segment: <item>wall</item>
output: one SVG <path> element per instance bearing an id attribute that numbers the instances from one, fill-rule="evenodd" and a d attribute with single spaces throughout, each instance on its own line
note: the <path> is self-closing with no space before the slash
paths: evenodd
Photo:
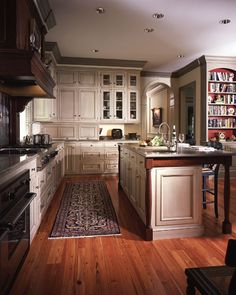
<path id="1" fill-rule="evenodd" d="M 177 78 L 172 78 L 171 81 L 171 86 L 174 92 L 175 102 L 175 110 L 179 110 L 180 106 L 180 88 L 193 82 L 195 82 L 196 88 L 196 100 L 195 105 L 196 109 L 195 118 L 195 136 L 196 144 L 200 144 L 201 138 L 201 122 L 202 118 L 201 107 L 201 71 L 200 66 L 191 71 Z M 175 120 L 177 128 L 177 134 L 179 131 L 179 122 L 180 120 L 179 115 L 179 111 L 175 112 Z"/>
<path id="2" fill-rule="evenodd" d="M 9 117 L 10 105 L 8 96 L 2 93 L 0 93 L 0 146 L 9 144 L 9 126 L 10 122 L 9 121 Z"/>

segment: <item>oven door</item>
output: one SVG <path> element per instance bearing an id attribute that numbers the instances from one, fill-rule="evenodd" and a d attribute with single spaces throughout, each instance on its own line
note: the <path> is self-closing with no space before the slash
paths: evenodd
<path id="1" fill-rule="evenodd" d="M 23 262 L 25 257 L 28 252 L 30 244 L 30 209 L 29 204 L 37 194 L 31 193 L 27 193 L 8 213 L 5 217 L 1 219 L 0 224 L 0 287 L 1 287 L 0 292 L 2 294 L 7 294 L 18 271 L 20 267 Z"/>

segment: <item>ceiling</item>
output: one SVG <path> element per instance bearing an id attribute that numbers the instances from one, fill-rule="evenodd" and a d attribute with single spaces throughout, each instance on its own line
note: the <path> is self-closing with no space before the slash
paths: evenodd
<path id="1" fill-rule="evenodd" d="M 49 0 L 56 19 L 56 26 L 49 31 L 46 37 L 46 41 L 57 42 L 62 56 L 69 57 L 114 59 L 146 61 L 144 71 L 171 72 L 179 69 L 202 55 L 236 56 L 236 0 L 230 0 L 137 0 Z M 165 17 L 157 19 L 151 16 L 155 13 L 162 13 Z M 230 24 L 219 24 L 221 19 L 231 19 Z M 105 8 L 105 13 L 99 14 L 95 11 L 99 7 Z M 144 28 L 153 28 L 154 32 L 146 33 Z M 177 55 L 185 55 L 179 59 Z M 99 52 L 92 52 L 93 48 Z"/>

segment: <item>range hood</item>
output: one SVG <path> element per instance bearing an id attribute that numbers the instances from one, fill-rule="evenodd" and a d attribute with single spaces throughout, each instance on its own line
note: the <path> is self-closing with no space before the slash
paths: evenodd
<path id="1" fill-rule="evenodd" d="M 7 50 L 1 49 L 0 52 L 0 92 L 5 93 L 11 96 L 22 97 L 51 98 L 55 98 L 53 94 L 53 88 L 55 84 L 47 68 L 42 62 L 38 53 L 33 51 L 14 49 Z"/>

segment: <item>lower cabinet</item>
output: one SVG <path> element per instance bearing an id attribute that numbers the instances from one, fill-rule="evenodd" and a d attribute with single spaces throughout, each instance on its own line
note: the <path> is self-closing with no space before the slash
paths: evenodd
<path id="1" fill-rule="evenodd" d="M 41 171 L 37 171 L 36 166 L 36 160 L 30 163 L 30 191 L 36 193 L 37 195 L 33 200 L 30 205 L 30 241 L 32 241 L 40 225 L 42 219 L 46 212 L 57 189 L 64 175 L 64 145 L 60 145 L 58 149 L 58 153 L 56 157 L 50 160 L 50 162 Z"/>
<path id="2" fill-rule="evenodd" d="M 118 174 L 118 148 L 117 143 L 104 143 L 100 141 L 92 141 L 78 142 L 66 142 L 65 147 L 65 173 L 68 174 Z"/>

